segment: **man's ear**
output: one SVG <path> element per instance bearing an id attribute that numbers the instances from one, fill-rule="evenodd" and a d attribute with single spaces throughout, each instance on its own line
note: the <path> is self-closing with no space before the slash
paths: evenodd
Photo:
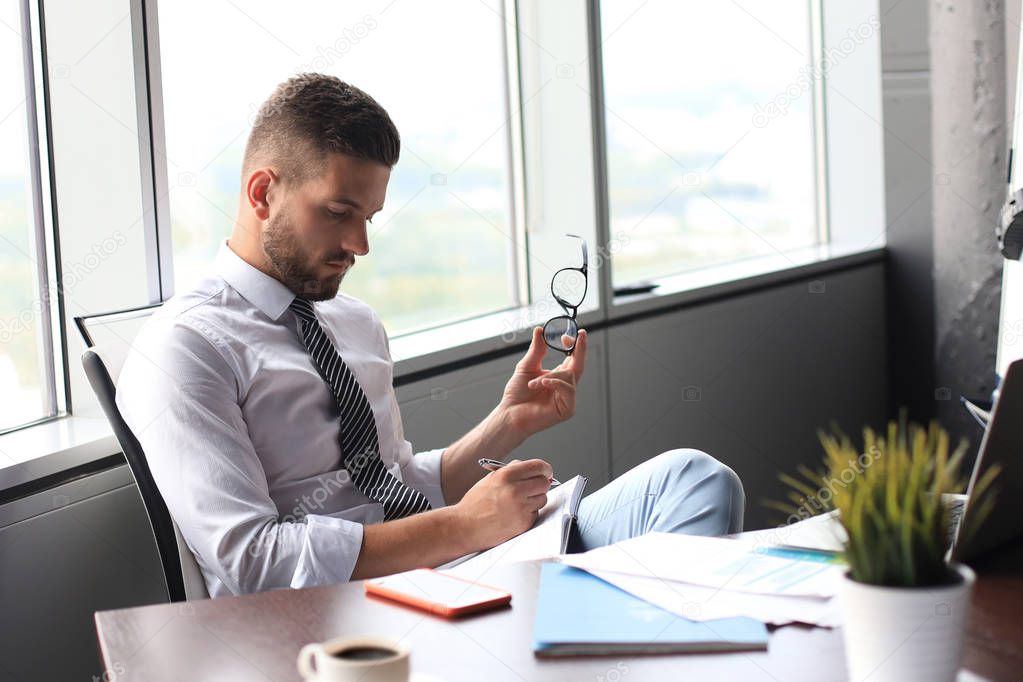
<path id="1" fill-rule="evenodd" d="M 268 219 L 270 214 L 270 207 L 271 191 L 279 182 L 279 177 L 272 168 L 266 167 L 256 169 L 249 174 L 246 186 L 246 193 L 248 202 L 254 213 L 259 220 L 264 221 Z"/>

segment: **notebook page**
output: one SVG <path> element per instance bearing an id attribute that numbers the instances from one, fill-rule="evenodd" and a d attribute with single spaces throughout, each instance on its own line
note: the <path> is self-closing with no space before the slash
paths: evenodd
<path id="1" fill-rule="evenodd" d="M 549 558 L 563 553 L 567 537 L 566 517 L 572 517 L 577 510 L 586 481 L 583 476 L 578 476 L 550 490 L 547 503 L 540 511 L 537 521 L 530 530 L 500 545 L 471 557 L 449 568 L 441 567 L 444 571 L 469 580 L 480 580 L 493 566 L 513 562 Z"/>

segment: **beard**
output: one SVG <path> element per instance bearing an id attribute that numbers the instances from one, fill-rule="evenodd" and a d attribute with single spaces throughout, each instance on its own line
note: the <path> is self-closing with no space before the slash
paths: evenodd
<path id="1" fill-rule="evenodd" d="M 277 278 L 297 296 L 310 301 L 320 301 L 332 299 L 337 295 L 341 281 L 348 270 L 324 277 L 317 275 L 315 270 L 316 264 L 310 265 L 310 259 L 300 248 L 287 210 L 283 209 L 278 214 L 269 220 L 263 232 L 263 249 Z M 334 258 L 325 259 L 334 262 L 348 262 L 354 265 L 354 258 L 348 253 L 343 253 Z"/>

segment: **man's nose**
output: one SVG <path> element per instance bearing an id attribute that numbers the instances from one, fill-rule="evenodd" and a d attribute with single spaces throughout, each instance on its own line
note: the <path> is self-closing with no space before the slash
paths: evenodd
<path id="1" fill-rule="evenodd" d="M 356 227 L 346 235 L 342 247 L 346 250 L 358 256 L 365 256 L 369 251 L 367 223 L 363 220 L 360 226 Z"/>

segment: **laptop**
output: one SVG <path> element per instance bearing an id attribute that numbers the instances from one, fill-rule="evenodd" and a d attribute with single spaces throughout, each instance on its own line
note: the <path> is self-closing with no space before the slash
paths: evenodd
<path id="1" fill-rule="evenodd" d="M 951 556 L 955 561 L 966 562 L 1023 536 L 1023 358 L 1010 364 L 1007 370 L 983 437 L 965 497 L 960 501 L 962 513 L 957 522 L 957 504 L 952 505 L 954 535 Z M 976 507 L 970 503 L 974 487 L 987 470 L 996 465 L 1000 466 L 1001 470 L 992 486 L 997 492 L 990 514 L 969 538 L 960 538 L 960 528 L 972 524 L 971 515 L 976 513 Z"/>

